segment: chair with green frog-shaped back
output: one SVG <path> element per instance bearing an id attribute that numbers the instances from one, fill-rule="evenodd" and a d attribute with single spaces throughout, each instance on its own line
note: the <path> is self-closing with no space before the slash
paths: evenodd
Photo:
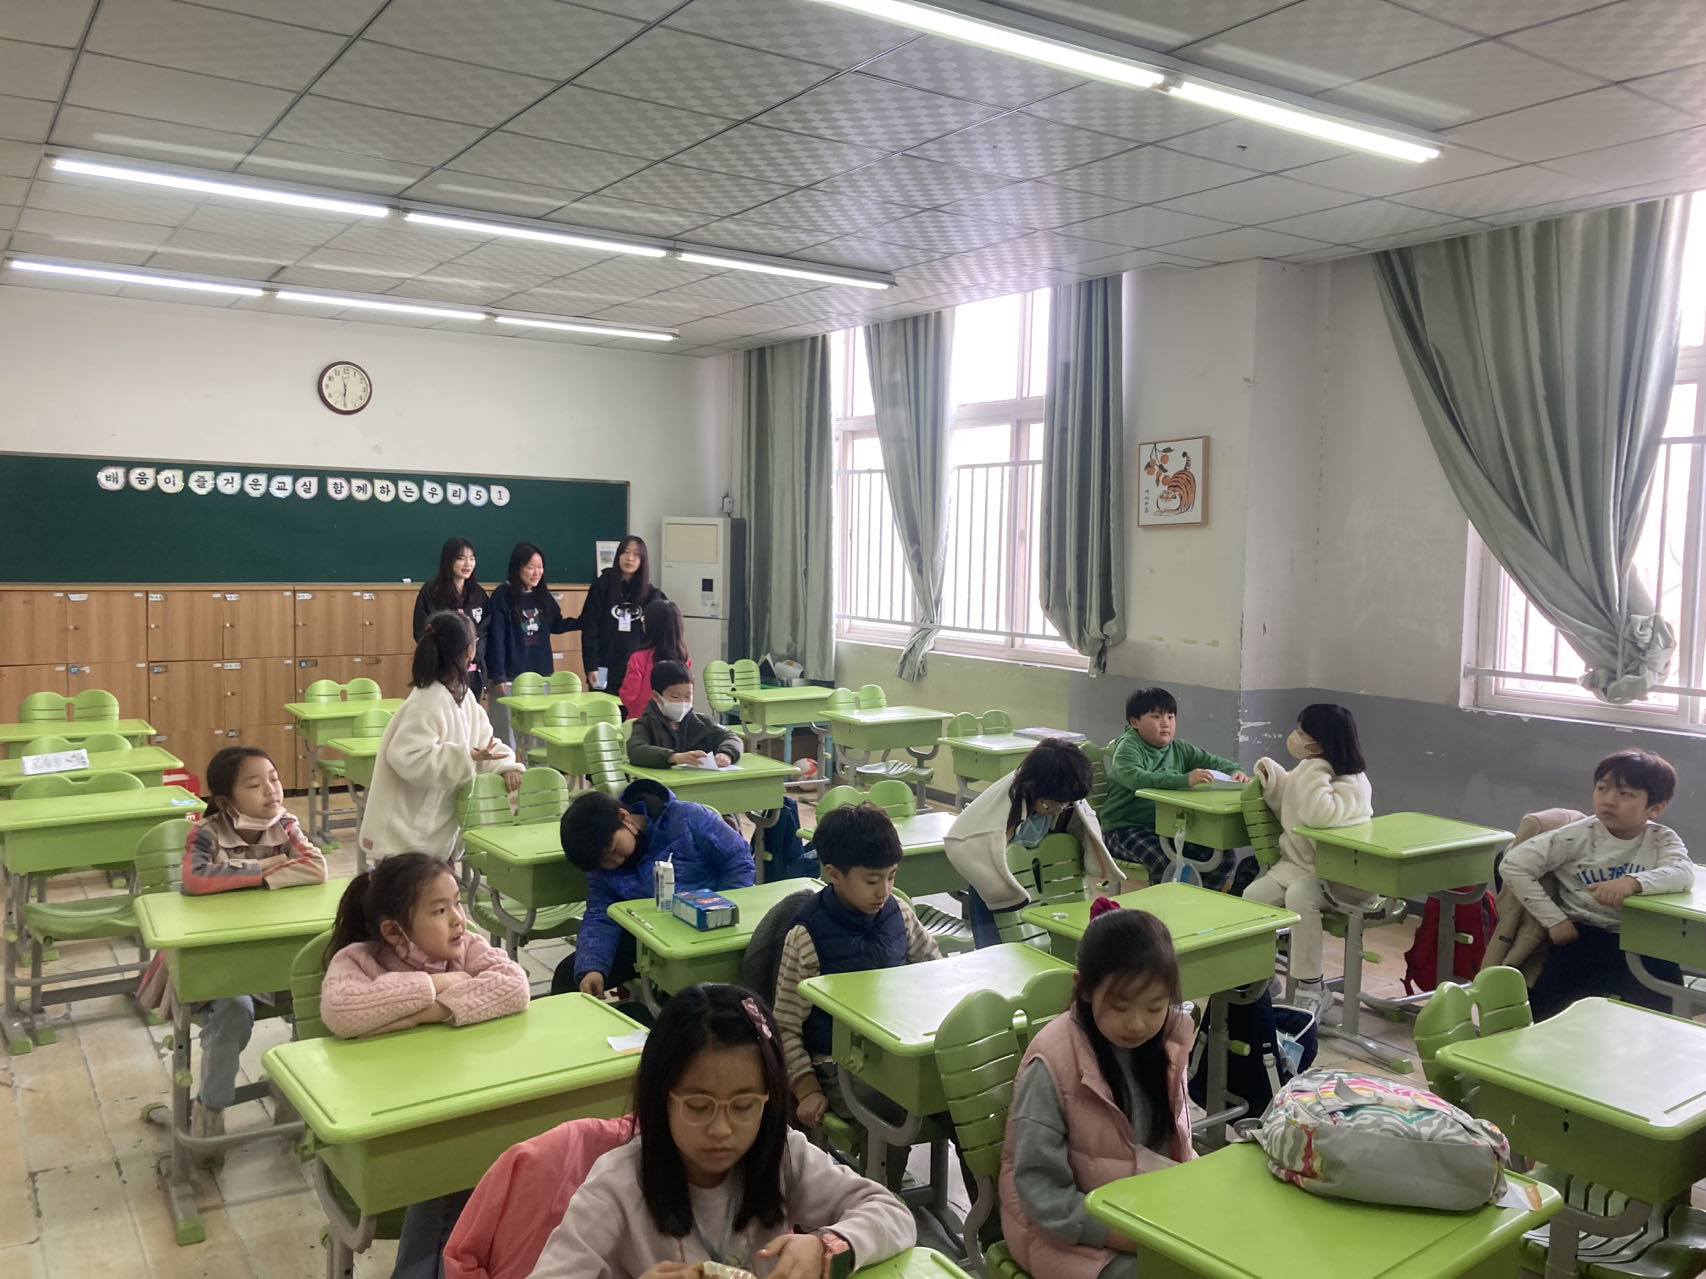
<path id="1" fill-rule="evenodd" d="M 996 735 L 1007 734 L 1012 731 L 1012 722 L 1011 717 L 1005 710 L 994 709 L 985 711 L 981 718 L 981 732 L 986 735 Z"/>
<path id="2" fill-rule="evenodd" d="M 547 679 L 547 692 L 552 695 L 567 694 L 579 694 L 584 690 L 580 676 L 571 670 L 554 671 Z"/>
<path id="3" fill-rule="evenodd" d="M 71 717 L 74 722 L 114 722 L 120 718 L 120 704 L 115 694 L 103 689 L 83 689 L 71 698 Z"/>
<path id="4" fill-rule="evenodd" d="M 534 728 L 548 727 L 552 728 L 580 726 L 588 722 L 586 716 L 588 708 L 576 702 L 564 700 L 548 704 L 531 723 Z M 527 748 L 521 758 L 531 766 L 542 766 L 548 763 L 549 748 L 543 744 Z M 529 736 L 528 740 L 538 740 Z"/>
<path id="5" fill-rule="evenodd" d="M 131 741 L 123 735 L 109 732 L 91 733 L 76 744 L 90 754 L 101 753 L 122 753 L 134 749 Z"/>
<path id="6" fill-rule="evenodd" d="M 908 747 L 912 759 L 901 760 L 889 759 L 890 751 L 884 750 L 878 759 L 859 763 L 852 769 L 857 784 L 870 787 L 883 780 L 899 781 L 915 790 L 917 805 L 922 806 L 926 800 L 925 789 L 935 773 L 923 760 L 935 755 L 937 748 L 932 747 L 926 756 Z M 885 690 L 878 684 L 865 684 L 856 693 L 858 710 L 882 710 L 888 706 Z"/>
<path id="7" fill-rule="evenodd" d="M 343 686 L 331 679 L 319 679 L 310 683 L 303 691 L 303 702 L 308 703 L 325 703 L 343 701 Z"/>
<path id="8" fill-rule="evenodd" d="M 368 677 L 359 677 L 349 681 L 344 687 L 344 700 L 351 702 L 376 702 L 382 700 L 383 694 L 382 689 L 378 682 Z"/>
<path id="9" fill-rule="evenodd" d="M 538 672 L 524 671 L 515 675 L 510 681 L 509 696 L 538 696 L 547 694 L 550 690 L 547 678 Z"/>
<path id="10" fill-rule="evenodd" d="M 19 721 L 26 724 L 49 723 L 64 723 L 67 718 L 67 708 L 72 700 L 63 695 L 49 690 L 43 690 L 25 696 L 20 703 Z"/>
<path id="11" fill-rule="evenodd" d="M 46 774 L 25 779 L 12 791 L 15 799 L 71 798 L 146 789 L 146 784 L 137 775 L 121 772 L 97 773 L 77 781 L 62 774 Z M 126 888 L 133 874 L 133 862 L 128 861 L 96 864 L 91 869 L 107 874 L 113 888 Z M 37 878 L 39 899 L 44 901 L 48 875 Z M 82 873 L 87 868 L 79 867 L 69 873 Z"/>
<path id="12" fill-rule="evenodd" d="M 589 726 L 583 747 L 587 761 L 592 788 L 620 798 L 628 783 L 625 769 L 626 749 L 617 725 L 607 722 L 598 722 Z"/>
<path id="13" fill-rule="evenodd" d="M 471 849 L 466 855 L 472 875 L 467 896 L 470 918 L 514 959 L 522 945 L 531 940 L 570 938 L 577 934 L 584 915 L 585 902 L 564 903 L 528 908 L 517 900 L 503 896 L 483 881 L 487 860 Z M 513 823 L 558 822 L 571 797 L 564 775 L 551 768 L 530 768 L 524 773 L 517 795 Z M 511 821 L 506 799 L 501 808 L 487 796 L 474 797 L 479 778 L 469 789 L 468 814 L 479 825 L 505 825 Z M 501 784 L 503 775 L 486 774 L 497 779 Z"/>
<path id="14" fill-rule="evenodd" d="M 709 707 L 719 723 L 729 723 L 731 713 L 737 709 L 733 671 L 728 662 L 717 659 L 705 663 L 702 675 Z"/>
<path id="15" fill-rule="evenodd" d="M 945 735 L 951 737 L 971 737 L 979 735 L 983 731 L 980 717 L 970 712 L 958 712 L 947 723 Z"/>
<path id="16" fill-rule="evenodd" d="M 915 816 L 918 811 L 917 799 L 912 789 L 903 781 L 886 779 L 877 781 L 864 795 L 865 800 L 883 809 L 893 821 Z"/>
<path id="17" fill-rule="evenodd" d="M 350 738 L 372 740 L 382 738 L 395 711 L 382 707 L 367 707 L 356 715 L 349 733 Z M 345 773 L 358 814 L 358 820 L 364 814 L 366 794 L 371 784 L 375 759 L 344 760 Z"/>
<path id="18" fill-rule="evenodd" d="M 761 670 L 757 663 L 750 659 L 740 659 L 731 665 L 732 684 L 731 697 L 743 691 L 757 692 L 762 687 Z M 754 750 L 766 740 L 785 737 L 791 742 L 791 729 L 768 728 L 746 722 L 742 719 L 739 726 L 745 750 Z M 735 708 L 738 715 L 738 697 Z"/>
<path id="19" fill-rule="evenodd" d="M 1006 855 L 1009 868 L 1027 894 L 1026 905 L 996 914 L 996 928 L 1000 943 L 1018 942 L 1044 949 L 1050 948 L 1047 931 L 1020 919 L 1024 906 L 1063 904 L 1085 900 L 1085 885 L 1082 852 L 1078 839 L 1070 833 L 1052 833 L 1045 836 L 1034 849 L 1015 841 L 1008 845 Z"/>
<path id="20" fill-rule="evenodd" d="M 70 739 L 57 735 L 45 735 L 28 740 L 21 745 L 19 752 L 20 757 L 66 752 L 74 748 Z"/>

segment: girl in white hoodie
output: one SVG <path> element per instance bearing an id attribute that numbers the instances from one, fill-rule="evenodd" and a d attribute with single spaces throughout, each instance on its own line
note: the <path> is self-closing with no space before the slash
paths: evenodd
<path id="1" fill-rule="evenodd" d="M 455 809 L 455 792 L 481 772 L 502 771 L 511 793 L 518 789 L 523 768 L 509 747 L 495 738 L 489 718 L 468 685 L 468 672 L 476 644 L 474 625 L 460 613 L 442 612 L 431 615 L 416 645 L 411 674 L 412 690 L 387 727 L 380 744 L 358 840 L 365 864 L 400 852 L 416 851 L 447 858 L 455 853 L 458 830 Z"/>
<path id="2" fill-rule="evenodd" d="M 1322 910 L 1327 906 L 1326 883 L 1315 875 L 1315 844 L 1294 832 L 1299 826 L 1325 828 L 1354 825 L 1372 818 L 1371 792 L 1354 718 L 1348 709 L 1334 704 L 1311 704 L 1300 713 L 1297 726 L 1287 739 L 1288 752 L 1300 763 L 1290 772 L 1267 756 L 1254 766 L 1267 806 L 1278 814 L 1283 831 L 1279 841 L 1280 860 L 1244 890 L 1243 897 L 1292 910 L 1300 917 L 1290 934 L 1290 972 L 1298 988 L 1297 1003 L 1327 1021 L 1334 996 L 1324 986 L 1322 963 Z M 1344 885 L 1333 884 L 1334 896 L 1349 903 L 1367 896 Z"/>

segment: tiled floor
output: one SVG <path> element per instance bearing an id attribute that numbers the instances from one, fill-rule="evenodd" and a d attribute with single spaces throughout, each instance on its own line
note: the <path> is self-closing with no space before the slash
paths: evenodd
<path id="1" fill-rule="evenodd" d="M 54 1019 L 59 1041 L 0 1063 L 0 1276 L 9 1279 L 310 1279 L 324 1273 L 324 1254 L 318 1240 L 322 1219 L 302 1166 L 284 1141 L 271 1141 L 232 1151 L 217 1170 L 196 1173 L 196 1189 L 208 1238 L 200 1245 L 179 1248 L 156 1166 L 168 1148 L 166 1133 L 140 1119 L 146 1104 L 170 1102 L 163 1027 L 149 1027 L 129 997 L 114 997 L 61 1009 Z M 1410 933 L 1406 927 L 1383 931 L 1372 939 L 1383 959 L 1367 971 L 1367 987 L 1377 994 L 1396 990 Z M 262 1020 L 243 1059 L 245 1081 L 258 1075 L 262 1053 L 289 1036 L 283 1020 Z M 523 953 L 537 994 L 548 990 L 551 970 L 569 948 L 555 943 Z M 62 946 L 61 967 L 87 967 L 112 960 L 106 942 Z M 389 1275 L 395 1244 L 379 1241 L 358 1260 L 359 1277 Z M 102 876 L 55 879 L 53 894 L 78 896 L 109 891 Z M 1407 1026 L 1375 1021 L 1371 1031 L 1403 1051 L 1412 1051 Z M 264 1121 L 260 1103 L 249 1103 L 228 1116 L 230 1128 Z M 332 875 L 348 877 L 354 869 L 346 850 L 332 854 Z M 1344 1059 L 1330 1040 L 1323 1045 L 1321 1065 Z M 1336 972 L 1335 942 L 1329 937 L 1328 970 Z"/>

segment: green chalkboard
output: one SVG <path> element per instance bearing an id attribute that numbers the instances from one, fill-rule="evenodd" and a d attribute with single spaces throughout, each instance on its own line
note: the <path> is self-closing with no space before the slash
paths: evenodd
<path id="1" fill-rule="evenodd" d="M 422 581 L 436 573 L 439 548 L 447 536 L 465 536 L 477 547 L 482 581 L 501 580 L 513 543 L 528 539 L 545 549 L 552 582 L 590 582 L 595 575 L 595 541 L 619 539 L 627 533 L 628 484 L 615 482 L 251 466 L 230 464 L 0 453 L 0 544 L 5 546 L 5 580 L 28 583 Z"/>

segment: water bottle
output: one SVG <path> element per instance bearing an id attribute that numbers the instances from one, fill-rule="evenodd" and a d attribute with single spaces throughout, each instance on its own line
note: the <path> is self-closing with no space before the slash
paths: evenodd
<path id="1" fill-rule="evenodd" d="M 655 864 L 654 871 L 655 905 L 660 912 L 669 913 L 673 907 L 675 876 L 672 862 L 665 861 Z"/>

